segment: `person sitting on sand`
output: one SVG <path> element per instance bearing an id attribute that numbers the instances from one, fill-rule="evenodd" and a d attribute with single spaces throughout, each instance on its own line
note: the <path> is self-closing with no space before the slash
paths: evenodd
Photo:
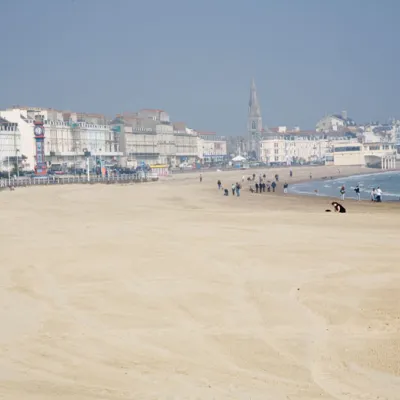
<path id="1" fill-rule="evenodd" d="M 346 213 L 346 209 L 340 204 L 337 202 L 333 202 L 331 203 L 333 207 L 335 212 L 342 213 Z"/>
<path id="2" fill-rule="evenodd" d="M 229 192 L 228 189 L 224 189 L 224 196 L 229 196 Z"/>

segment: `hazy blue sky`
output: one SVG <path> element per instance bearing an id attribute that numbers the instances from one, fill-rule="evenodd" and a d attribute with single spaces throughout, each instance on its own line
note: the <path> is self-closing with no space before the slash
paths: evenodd
<path id="1" fill-rule="evenodd" d="M 161 108 L 169 112 L 173 120 L 186 122 L 190 127 L 226 134 L 240 134 L 245 133 L 250 80 L 255 77 L 265 126 L 299 125 L 303 128 L 313 128 L 320 116 L 346 109 L 349 115 L 358 121 L 385 119 L 391 116 L 400 117 L 399 99 L 400 79 L 399 24 L 400 0 L 184 0 L 0 0 L 2 54 L 0 60 L 0 108 L 17 104 L 113 114 L 143 108 Z"/>

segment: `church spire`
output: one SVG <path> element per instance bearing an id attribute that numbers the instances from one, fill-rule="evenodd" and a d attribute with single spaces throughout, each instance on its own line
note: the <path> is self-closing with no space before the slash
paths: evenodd
<path id="1" fill-rule="evenodd" d="M 249 104 L 247 123 L 248 133 L 248 151 L 251 156 L 259 160 L 260 154 L 260 147 L 259 142 L 261 138 L 263 130 L 262 125 L 262 120 L 260 107 L 259 103 L 254 79 L 252 79 L 250 91 L 250 95 Z"/>
<path id="2" fill-rule="evenodd" d="M 249 115 L 247 116 L 254 118 L 260 118 L 261 116 L 261 112 L 260 107 L 257 96 L 257 92 L 255 82 L 253 77 L 251 84 L 250 94 L 249 105 Z"/>

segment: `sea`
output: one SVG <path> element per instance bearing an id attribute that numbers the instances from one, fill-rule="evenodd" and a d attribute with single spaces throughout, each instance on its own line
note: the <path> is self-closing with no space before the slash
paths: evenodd
<path id="1" fill-rule="evenodd" d="M 340 198 L 340 188 L 345 185 L 346 191 L 346 198 L 350 198 L 357 199 L 354 189 L 359 184 L 361 200 L 370 200 L 371 189 L 379 187 L 383 193 L 382 201 L 396 201 L 400 202 L 400 171 L 390 171 L 390 172 L 356 175 L 345 177 L 336 177 L 332 179 L 329 177 L 319 180 L 311 180 L 289 186 L 289 193 L 317 196 L 323 196 L 335 198 Z"/>

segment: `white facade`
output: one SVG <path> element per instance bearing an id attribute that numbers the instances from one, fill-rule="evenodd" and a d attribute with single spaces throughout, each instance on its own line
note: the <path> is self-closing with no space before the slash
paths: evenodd
<path id="1" fill-rule="evenodd" d="M 338 131 L 340 127 L 341 128 L 345 126 L 345 120 L 339 117 L 332 115 L 323 118 L 318 122 L 316 126 L 316 130 L 319 132 L 328 131 Z"/>
<path id="2" fill-rule="evenodd" d="M 289 136 L 277 135 L 260 142 L 260 157 L 261 161 L 267 163 L 272 163 L 285 164 L 289 165 L 293 163 L 318 162 L 324 161 L 326 155 L 334 145 L 344 143 L 357 142 L 357 139 L 352 139 L 338 138 L 334 139 L 330 138 L 322 138 L 314 135 L 302 136 L 293 135 Z"/>
<path id="3" fill-rule="evenodd" d="M 26 157 L 25 164 L 25 169 L 29 170 L 33 170 L 35 165 L 35 146 L 33 130 L 33 119 L 31 123 L 27 118 L 26 112 L 22 113 L 22 110 L 16 109 L 11 109 L 13 110 L 0 111 L 0 117 L 1 117 L 11 122 L 18 124 L 18 129 L 20 136 L 20 142 L 19 149 L 22 156 Z M 24 116 L 25 113 L 26 119 Z"/>
<path id="4" fill-rule="evenodd" d="M 366 164 L 383 166 L 383 160 L 391 161 L 395 159 L 396 148 L 395 144 L 383 143 L 377 142 L 379 143 L 355 143 L 337 144 L 333 146 L 332 151 L 329 155 L 330 156 L 329 160 L 335 165 L 341 166 L 342 165 L 366 165 Z"/>
<path id="5" fill-rule="evenodd" d="M 90 151 L 92 156 L 99 157 L 103 160 L 116 162 L 122 154 L 119 149 L 119 139 L 111 129 L 109 125 L 102 125 L 90 123 L 83 121 L 78 121 L 74 118 L 68 121 L 63 121 L 63 113 L 54 110 L 38 109 L 15 108 L 4 111 L 0 111 L 0 116 L 10 121 L 18 124 L 18 128 L 21 136 L 20 149 L 21 154 L 27 157 L 26 164 L 26 169 L 33 169 L 35 162 L 35 144 L 33 131 L 35 116 L 40 114 L 44 120 L 45 136 L 45 152 L 46 160 L 52 163 L 63 163 L 69 166 L 85 163 L 84 151 Z"/>
<path id="6" fill-rule="evenodd" d="M 8 121 L 0 119 L 0 170 L 4 171 L 7 170 L 7 171 L 11 170 L 16 163 L 21 164 L 21 155 L 20 151 L 21 141 L 20 142 L 21 136 L 16 123 L 12 123 Z"/>
<path id="7" fill-rule="evenodd" d="M 210 139 L 210 140 L 199 138 L 198 145 L 198 157 L 203 160 L 207 162 L 216 161 L 222 161 L 227 155 L 227 145 L 226 141 L 220 140 L 214 140 Z"/>
<path id="8" fill-rule="evenodd" d="M 196 161 L 198 156 L 198 142 L 200 139 L 197 135 L 189 134 L 182 132 L 174 132 L 172 125 L 164 124 L 155 125 L 155 131 L 150 130 L 142 131 L 127 125 L 121 127 L 121 151 L 123 151 L 126 165 L 136 165 L 143 162 L 147 164 L 166 164 L 175 167 L 184 162 L 192 163 Z"/>

